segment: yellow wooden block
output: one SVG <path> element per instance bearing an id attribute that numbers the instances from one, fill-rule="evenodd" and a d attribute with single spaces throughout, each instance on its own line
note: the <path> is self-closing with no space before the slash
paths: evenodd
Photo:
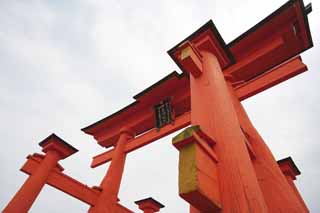
<path id="1" fill-rule="evenodd" d="M 179 157 L 179 195 L 193 206 L 203 212 L 217 212 L 221 209 L 219 191 L 219 186 L 217 172 L 217 164 L 199 142 L 193 136 L 194 132 L 200 131 L 199 125 L 194 127 L 190 127 L 178 135 L 173 140 L 173 144 L 180 150 Z"/>

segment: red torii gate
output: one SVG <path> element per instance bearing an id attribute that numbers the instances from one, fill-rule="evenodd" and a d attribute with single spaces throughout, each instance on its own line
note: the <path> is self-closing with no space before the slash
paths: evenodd
<path id="1" fill-rule="evenodd" d="M 312 40 L 308 23 L 307 14 L 311 12 L 311 4 L 305 7 L 302 0 L 290 0 L 276 11 L 230 43 L 227 46 L 211 20 L 195 32 L 170 50 L 169 54 L 184 73 L 174 72 L 134 97 L 135 102 L 115 113 L 83 129 L 85 133 L 92 135 L 102 147 L 111 148 L 107 151 L 94 157 L 91 166 L 94 168 L 111 160 L 109 168 L 99 187 L 89 187 L 64 174 L 63 169 L 57 162 L 78 151 L 54 134 L 40 143 L 47 155 L 37 154 L 30 155 L 21 170 L 31 175 L 2 212 L 27 212 L 36 198 L 44 184 L 48 184 L 90 205 L 89 212 L 133 212 L 119 203 L 118 194 L 125 162 L 126 154 L 180 129 L 192 125 L 173 139 L 173 144 L 179 151 L 179 195 L 190 204 L 190 212 L 309 212 L 293 182 L 296 175 L 301 174 L 290 157 L 277 162 L 261 137 L 252 124 L 242 106 L 241 101 L 284 81 L 307 70 L 300 57 L 300 53 L 312 47 Z M 144 212 L 157 212 L 164 205 L 151 198 L 135 201 Z M 163 101 L 168 103 L 167 109 L 156 114 L 154 106 L 164 107 Z"/>

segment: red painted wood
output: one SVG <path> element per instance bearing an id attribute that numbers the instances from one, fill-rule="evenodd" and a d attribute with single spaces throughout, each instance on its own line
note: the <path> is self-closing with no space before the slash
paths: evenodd
<path id="1" fill-rule="evenodd" d="M 190 206 L 189 212 L 192 213 L 201 213 L 201 211 L 200 211 L 191 205 Z"/>
<path id="2" fill-rule="evenodd" d="M 298 74 L 302 73 L 308 69 L 302 62 L 300 57 L 297 57 L 277 67 L 263 75 L 252 81 L 247 82 L 235 88 L 236 94 L 239 100 L 243 100 L 267 89 L 273 86 Z M 141 143 L 146 145 L 154 141 L 159 138 L 163 137 L 169 134 L 165 131 L 171 132 L 170 133 L 179 129 L 176 124 L 173 126 L 170 125 L 162 129 L 159 133 L 155 130 L 145 133 L 143 137 L 141 136 L 133 139 L 130 143 L 130 148 L 126 148 L 126 152 L 129 152 L 141 147 Z M 94 157 L 92 162 L 91 167 L 94 168 L 107 162 L 111 160 L 113 151 L 113 149 L 106 152 L 100 154 Z M 185 124 L 181 124 L 180 128 L 182 128 L 189 124 L 191 120 L 185 120 L 188 118 L 183 118 Z M 185 93 L 185 95 L 181 99 L 185 100 L 190 98 L 189 93 Z M 183 119 L 178 117 L 175 123 L 180 123 L 180 119 Z M 150 134 L 155 136 L 146 136 Z M 154 139 L 151 140 L 150 141 L 149 137 Z M 187 116 L 187 114 L 181 116 Z M 132 116 L 131 119 L 135 119 Z"/>
<path id="3" fill-rule="evenodd" d="M 161 208 L 162 208 L 165 206 L 160 203 L 152 198 L 146 198 L 148 199 L 138 200 L 140 201 L 135 201 L 135 204 L 137 204 L 139 209 L 143 211 L 143 213 L 152 213 L 159 212 Z"/>
<path id="4" fill-rule="evenodd" d="M 125 162 L 126 154 L 190 124 L 195 125 L 200 125 L 202 130 L 217 142 L 214 147 L 214 152 L 210 152 L 205 145 L 206 153 L 211 153 L 211 160 L 218 161 L 219 185 L 223 207 L 222 212 L 309 212 L 293 183 L 294 175 L 286 173 L 282 174 L 271 152 L 251 123 L 240 101 L 258 93 L 294 76 L 305 71 L 306 67 L 299 57 L 289 60 L 312 46 L 311 36 L 302 0 L 291 0 L 273 14 L 230 44 L 226 45 L 213 23 L 209 22 L 174 48 L 169 51 L 170 56 L 187 75 L 177 75 L 160 83 L 149 90 L 135 97 L 136 101 L 115 115 L 111 116 L 84 129 L 85 132 L 93 136 L 101 146 L 107 147 L 116 146 L 113 150 L 95 157 L 92 166 L 100 165 L 113 158 L 106 175 L 101 184 L 102 191 L 95 196 L 93 190 L 63 174 L 57 162 L 78 151 L 53 134 L 40 144 L 46 154 L 44 158 L 36 159 L 31 157 L 21 170 L 31 175 L 2 212 L 27 212 L 40 192 L 44 184 L 48 183 L 61 190 L 93 206 L 89 211 L 94 213 L 107 212 L 132 212 L 119 204 L 117 198 Z M 168 125 L 158 132 L 154 129 L 154 120 L 152 106 L 168 96 L 172 97 L 175 114 L 177 118 L 175 125 Z M 130 128 L 139 136 L 127 143 L 130 137 L 127 130 L 123 130 L 124 125 Z M 180 57 L 185 49 L 183 44 L 189 44 L 188 57 Z M 210 188 L 211 184 L 204 180 L 200 183 L 212 190 L 219 190 Z M 188 72 L 190 79 L 191 95 L 189 88 Z M 191 207 L 190 212 L 200 212 Z M 187 114 L 191 109 L 191 117 Z M 227 82 L 223 78 L 228 76 Z M 194 200 L 200 197 L 195 196 Z"/>
<path id="5" fill-rule="evenodd" d="M 56 166 L 58 161 L 61 157 L 58 152 L 54 151 L 55 150 L 51 150 L 47 152 L 45 157 L 38 168 L 35 173 L 28 178 L 3 211 L 3 212 L 8 213 L 13 213 L 17 212 L 21 213 L 28 212 L 34 202 L 45 184 L 50 173 Z"/>
<path id="6" fill-rule="evenodd" d="M 284 176 L 278 166 L 276 161 L 274 157 L 262 138 L 252 124 L 249 118 L 231 86 L 229 88 L 231 95 L 234 107 L 236 110 L 239 121 L 242 128 L 248 136 L 248 140 L 252 147 L 255 153 L 255 158 L 253 161 L 253 165 L 262 191 L 264 196 L 264 199 L 268 206 L 269 212 L 305 212 L 301 207 L 301 206 L 295 195 L 293 194 L 291 189 Z"/>
<path id="7" fill-rule="evenodd" d="M 113 158 L 107 172 L 100 185 L 102 189 L 102 191 L 97 200 L 94 206 L 90 208 L 88 212 L 93 213 L 116 212 L 117 209 L 118 197 L 122 176 L 125 164 L 126 154 L 124 151 L 126 144 L 130 138 L 134 137 L 133 136 L 131 131 L 125 128 L 120 131 L 120 136 L 119 140 L 116 145 L 114 155 L 113 153 Z"/>
<path id="8" fill-rule="evenodd" d="M 125 153 L 128 153 L 146 145 L 154 141 L 172 133 L 190 124 L 190 113 L 186 113 L 176 118 L 175 122 L 164 127 L 159 130 L 155 129 L 153 129 L 146 133 L 128 141 L 124 150 Z M 91 166 L 93 168 L 103 164 L 111 160 L 114 152 L 114 149 L 111 150 L 103 153 L 94 157 Z"/>
<path id="9" fill-rule="evenodd" d="M 197 78 L 190 76 L 191 88 L 191 125 L 200 125 L 202 131 L 212 138 L 216 139 L 215 152 L 219 157 L 218 172 L 220 187 L 221 199 L 223 208 L 221 212 L 267 212 L 267 208 L 258 182 L 255 173 L 250 157 L 245 144 L 244 136 L 240 127 L 236 112 L 233 106 L 227 84 L 222 73 L 218 62 L 215 56 L 208 52 L 201 52 L 203 59 L 203 73 L 201 77 Z"/>
<path id="10" fill-rule="evenodd" d="M 94 205 L 94 204 L 97 199 L 100 192 L 91 188 L 84 184 L 83 184 L 67 175 L 63 173 L 57 169 L 54 169 L 49 175 L 47 179 L 46 183 L 51 186 L 66 193 L 71 196 L 76 198 L 90 205 Z M 33 175 L 37 170 L 40 165 L 42 160 L 37 159 L 34 157 L 30 157 L 25 164 L 20 170 L 30 175 Z"/>
<path id="11" fill-rule="evenodd" d="M 97 199 L 101 192 L 95 189 L 91 188 L 84 184 L 67 175 L 63 173 L 61 168 L 57 165 L 56 169 L 53 169 L 48 177 L 46 184 L 47 184 L 85 203 L 92 206 L 96 203 Z M 27 161 L 21 169 L 24 172 L 29 175 L 33 175 L 37 170 L 41 163 L 44 158 L 39 158 L 38 154 L 28 157 Z M 117 203 L 116 208 L 118 213 L 132 213 L 132 211 L 123 206 L 119 203 Z"/>
<path id="12" fill-rule="evenodd" d="M 304 212 L 309 212 L 309 210 L 306 205 L 294 182 L 295 179 L 296 181 L 296 176 L 300 175 L 300 171 L 297 171 L 297 168 L 290 156 L 289 158 L 284 159 L 277 161 L 280 168 L 282 172 L 286 178 L 294 193 L 295 193 L 301 204 L 304 209 Z"/>
<path id="13" fill-rule="evenodd" d="M 192 44 L 197 51 L 204 50 L 214 53 L 218 59 L 220 64 L 223 69 L 224 74 L 232 74 L 236 82 L 246 82 L 261 75 L 302 52 L 312 47 L 312 41 L 310 37 L 309 27 L 305 15 L 303 1 L 295 0 L 287 3 L 273 14 L 268 17 L 246 33 L 227 45 L 223 45 L 217 29 L 213 30 L 214 25 L 209 23 L 206 24 L 190 36 L 180 44 L 168 51 L 170 55 L 179 66 L 183 67 L 179 60 L 181 52 L 181 45 L 188 43 Z M 163 95 L 168 96 L 174 95 L 177 89 L 185 88 L 189 82 L 185 79 L 179 79 L 176 75 L 176 78 L 171 78 L 166 80 L 138 97 L 135 105 L 126 108 L 116 115 L 98 122 L 83 129 L 85 132 L 96 137 L 100 134 L 102 129 L 104 129 L 103 134 L 111 134 L 117 137 L 112 137 L 106 136 L 104 142 L 98 141 L 101 146 L 111 146 L 117 139 L 119 132 L 118 131 L 124 123 L 128 123 L 132 114 L 141 113 L 144 107 L 155 103 L 149 100 L 159 100 Z M 148 123 L 135 124 L 134 127 L 129 125 L 132 129 L 137 128 L 136 133 L 140 134 L 151 129 L 153 126 L 152 120 Z M 235 63 L 231 64 L 230 57 L 226 55 L 230 50 L 231 54 L 235 59 Z M 145 100 L 144 96 L 148 97 Z M 143 115 L 147 114 L 144 111 Z"/>
<path id="14" fill-rule="evenodd" d="M 284 63 L 260 76 L 251 81 L 245 82 L 242 83 L 235 88 L 237 95 L 240 100 L 244 100 L 254 95 L 259 93 L 276 85 L 307 70 L 307 67 L 302 63 L 300 56 Z M 123 118 L 123 121 L 115 123 L 114 126 L 105 129 L 105 130 L 95 134 L 95 138 L 101 146 L 110 146 L 118 138 L 119 134 L 119 130 L 120 126 L 125 124 L 131 127 L 135 132 L 139 134 L 151 129 L 154 127 L 154 117 L 152 109 L 143 107 L 138 107 L 136 112 L 132 113 L 136 116 L 128 116 Z M 173 106 L 178 116 L 182 114 L 190 111 L 190 93 L 189 89 L 184 86 L 183 90 L 173 90 L 176 92 L 168 93 L 171 97 L 176 97 L 173 100 Z"/>
<path id="15" fill-rule="evenodd" d="M 307 70 L 307 66 L 304 64 L 299 55 L 299 57 L 294 58 L 282 64 L 260 76 L 242 84 L 234 89 L 239 100 L 243 100 L 255 95 L 280 83 L 289 79 L 297 75 L 302 73 Z"/>

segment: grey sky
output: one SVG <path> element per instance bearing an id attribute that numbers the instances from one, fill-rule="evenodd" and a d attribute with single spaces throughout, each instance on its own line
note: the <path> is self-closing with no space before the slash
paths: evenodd
<path id="1" fill-rule="evenodd" d="M 0 154 L 1 165 L 0 188 L 0 209 L 4 207 L 28 176 L 19 171 L 27 155 L 41 151 L 37 143 L 53 132 L 80 150 L 77 154 L 62 162 L 65 172 L 78 180 L 91 186 L 98 185 L 105 172 L 107 164 L 92 170 L 89 166 L 93 156 L 104 151 L 92 138 L 82 133 L 80 129 L 120 109 L 133 101 L 131 97 L 174 70 L 179 70 L 165 52 L 193 32 L 210 19 L 214 21 L 218 29 L 227 43 L 252 26 L 286 2 L 282 0 L 266 1 L 259 0 L 191 1 L 101 1 L 95 0 L 61 1 L 35 1 L 0 0 L 0 65 L 1 69 L 0 88 L 0 107 L 2 148 Z M 313 12 L 308 16 L 315 47 L 302 54 L 303 61 L 308 65 L 309 71 L 245 101 L 245 106 L 255 125 L 262 135 L 277 158 L 292 156 L 302 173 L 295 182 L 312 212 L 319 212 L 320 173 L 319 169 L 320 155 L 319 130 L 320 116 L 320 96 L 318 92 L 320 83 L 319 62 L 320 25 L 319 20 L 320 1 L 313 0 Z M 188 204 L 178 197 L 177 186 L 177 175 L 178 153 L 171 144 L 171 137 L 169 136 L 128 155 L 127 162 L 120 194 L 121 203 L 133 210 L 138 211 L 133 201 L 152 196 L 167 206 L 162 212 L 172 213 L 187 212 Z M 86 212 L 88 206 L 46 185 L 30 212 Z"/>

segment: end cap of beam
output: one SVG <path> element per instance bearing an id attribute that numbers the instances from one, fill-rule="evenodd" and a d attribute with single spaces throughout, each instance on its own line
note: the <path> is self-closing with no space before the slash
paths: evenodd
<path id="1" fill-rule="evenodd" d="M 150 208 L 155 209 L 157 211 L 161 208 L 165 207 L 165 206 L 156 200 L 151 197 L 143 199 L 136 201 L 135 200 L 135 204 L 137 204 L 141 210 L 147 209 Z"/>
<path id="2" fill-rule="evenodd" d="M 185 39 L 169 50 L 168 53 L 175 62 L 183 72 L 189 73 L 189 71 L 185 69 L 182 62 L 181 55 L 183 55 L 184 45 L 186 43 L 190 43 L 197 52 L 206 51 L 210 52 L 216 56 L 219 62 L 222 69 L 224 69 L 233 64 L 235 61 L 233 56 L 217 29 L 211 19 L 196 31 Z"/>
<path id="3" fill-rule="evenodd" d="M 278 164 L 281 170 L 284 174 L 291 175 L 295 180 L 295 177 L 301 174 L 300 170 L 298 168 L 291 157 L 288 157 L 277 161 Z"/>
<path id="4" fill-rule="evenodd" d="M 61 158 L 63 159 L 66 158 L 75 153 L 79 151 L 59 137 L 53 133 L 39 143 L 39 144 L 43 149 L 42 151 L 46 153 L 47 152 L 50 150 L 54 150 L 59 152 L 61 154 Z"/>

